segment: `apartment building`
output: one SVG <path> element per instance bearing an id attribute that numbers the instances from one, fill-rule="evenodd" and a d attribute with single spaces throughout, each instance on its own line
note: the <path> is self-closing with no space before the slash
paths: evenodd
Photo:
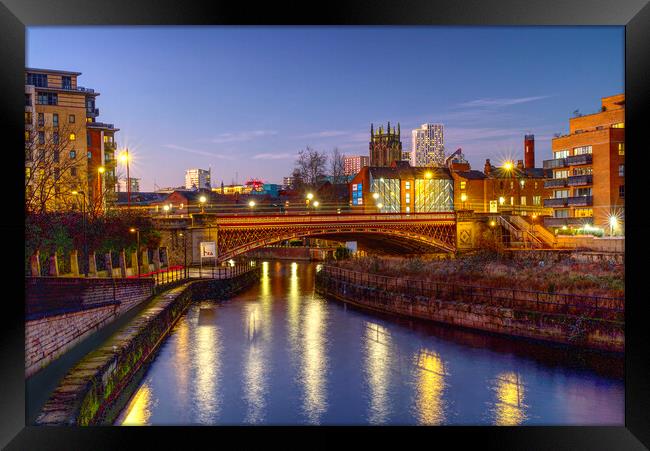
<path id="1" fill-rule="evenodd" d="M 577 116 L 569 119 L 569 134 L 552 139 L 553 159 L 544 161 L 544 167 L 552 171 L 552 178 L 546 182 L 546 187 L 552 189 L 552 194 L 544 201 L 544 205 L 553 209 L 553 217 L 545 219 L 545 225 L 550 228 L 601 229 L 606 233 L 624 234 L 625 162 L 625 104 L 624 93 L 602 98 L 600 111 L 592 114 Z"/>

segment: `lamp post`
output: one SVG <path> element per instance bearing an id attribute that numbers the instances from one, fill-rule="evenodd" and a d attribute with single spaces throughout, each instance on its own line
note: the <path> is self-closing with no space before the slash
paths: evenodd
<path id="1" fill-rule="evenodd" d="M 462 193 L 461 196 L 462 208 L 465 209 L 466 209 L 466 203 L 467 197 L 466 193 Z"/>
<path id="2" fill-rule="evenodd" d="M 310 202 L 313 198 L 315 196 L 311 192 L 306 195 L 306 203 L 307 213 L 309 213 L 309 208 Z"/>
<path id="3" fill-rule="evenodd" d="M 130 181 L 129 164 L 130 157 L 129 156 L 129 152 L 128 148 L 126 148 L 124 153 L 121 154 L 120 159 L 124 164 L 125 162 L 127 173 L 127 191 L 128 207 L 130 210 L 131 202 L 131 185 Z"/>
<path id="4" fill-rule="evenodd" d="M 100 210 L 103 210 L 102 181 L 102 176 L 105 172 L 105 167 L 103 166 L 99 166 L 97 170 L 98 171 L 97 178 L 97 194 L 99 206 Z"/>
<path id="5" fill-rule="evenodd" d="M 88 277 L 88 254 L 87 243 L 86 220 L 86 200 L 84 191 L 75 191 L 70 192 L 74 195 L 82 195 L 82 219 L 84 250 L 85 272 L 85 276 Z"/>
<path id="6" fill-rule="evenodd" d="M 614 232 L 618 225 L 618 219 L 616 216 L 612 215 L 609 219 L 610 232 L 610 236 L 614 236 Z"/>
<path id="7" fill-rule="evenodd" d="M 204 213 L 204 204 L 205 204 L 207 200 L 206 196 L 202 196 L 204 195 L 200 196 L 199 201 L 201 208 L 201 213 Z"/>
<path id="8" fill-rule="evenodd" d="M 137 270 L 138 274 L 138 279 L 140 276 L 140 264 L 139 260 L 140 242 L 140 232 L 139 228 L 135 228 L 133 227 L 129 229 L 131 233 L 136 233 L 136 253 L 138 262 L 137 266 L 138 266 Z"/>

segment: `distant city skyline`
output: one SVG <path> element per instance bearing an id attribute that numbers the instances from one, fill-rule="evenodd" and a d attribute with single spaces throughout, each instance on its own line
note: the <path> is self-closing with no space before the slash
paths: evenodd
<path id="1" fill-rule="evenodd" d="M 446 155 L 460 147 L 474 169 L 482 170 L 486 157 L 496 164 L 503 158 L 523 159 L 524 134 L 535 134 L 537 166 L 551 157 L 550 141 L 554 133 L 567 133 L 568 118 L 577 110 L 584 115 L 598 111 L 600 98 L 624 92 L 624 27 L 109 27 L 95 27 L 30 27 L 27 31 L 27 67 L 80 71 L 79 84 L 97 90 L 98 121 L 113 123 L 121 130 L 115 135 L 119 148 L 128 146 L 133 157 L 130 176 L 140 178 L 140 188 L 151 192 L 155 186 L 182 186 L 187 168 L 212 168 L 212 186 L 255 178 L 278 184 L 291 173 L 297 153 L 307 145 L 329 153 L 336 146 L 346 155 L 367 155 L 371 123 L 401 122 L 403 150 L 411 150 L 410 131 L 427 122 L 444 125 Z M 94 56 L 73 43 L 100 43 L 111 50 Z M 436 43 L 436 58 L 422 58 L 422 48 L 427 48 Z"/>

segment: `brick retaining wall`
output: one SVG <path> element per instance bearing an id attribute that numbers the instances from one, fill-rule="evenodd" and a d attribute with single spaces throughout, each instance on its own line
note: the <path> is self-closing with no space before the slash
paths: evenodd
<path id="1" fill-rule="evenodd" d="M 379 288 L 364 286 L 341 280 L 320 270 L 316 277 L 316 290 L 320 293 L 357 306 L 408 317 L 430 320 L 442 323 L 507 335 L 524 337 L 601 350 L 617 352 L 624 352 L 624 322 L 589 317 L 505 307 L 492 304 L 442 300 L 387 291 Z"/>
<path id="2" fill-rule="evenodd" d="M 151 297 L 153 290 L 153 280 L 77 278 L 26 278 L 25 371 L 27 378 L 63 354 L 69 349 L 95 331 L 114 320 L 135 306 Z"/>

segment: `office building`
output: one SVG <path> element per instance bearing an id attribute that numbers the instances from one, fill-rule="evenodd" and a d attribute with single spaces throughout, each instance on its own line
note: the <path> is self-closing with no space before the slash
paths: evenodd
<path id="1" fill-rule="evenodd" d="M 211 189 L 211 169 L 207 170 L 196 168 L 186 170 L 185 177 L 185 188 L 188 189 L 198 190 L 201 189 Z"/>

